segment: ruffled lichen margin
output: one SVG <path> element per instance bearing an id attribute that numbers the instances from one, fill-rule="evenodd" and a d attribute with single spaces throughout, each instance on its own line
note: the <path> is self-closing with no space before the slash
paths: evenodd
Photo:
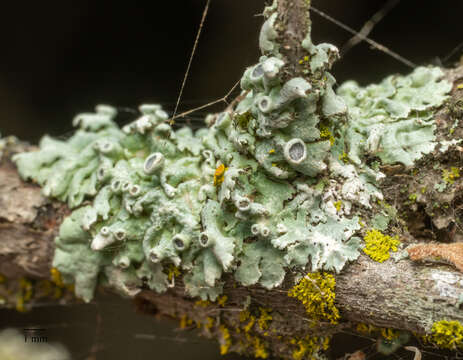
<path id="1" fill-rule="evenodd" d="M 362 235 L 377 229 L 385 231 L 394 218 L 383 199 L 378 183 L 384 177 L 380 165 L 402 164 L 408 167 L 441 144 L 436 141 L 433 111 L 445 101 L 451 88 L 437 68 L 418 68 L 409 76 L 393 76 L 376 85 L 363 88 L 352 82 L 344 84 L 335 94 L 335 78 L 328 72 L 338 56 L 337 48 L 328 44 L 314 45 L 310 39 L 310 29 L 301 45 L 305 52 L 298 62 L 299 76 L 288 76 L 285 58 L 280 52 L 276 7 L 268 7 L 265 12 L 267 17 L 260 34 L 260 46 L 263 54 L 258 63 L 246 70 L 241 81 L 242 99 L 234 108 L 206 118 L 207 128 L 194 133 L 188 128 L 174 130 L 167 122 L 168 116 L 158 105 L 141 105 L 142 116 L 120 130 L 115 123 L 116 110 L 108 106 L 98 106 L 95 113 L 78 115 L 73 123 L 80 128 L 67 142 L 44 137 L 37 152 L 18 154 L 15 158 L 21 177 L 40 183 L 45 195 L 67 202 L 73 213 L 63 221 L 57 238 L 53 265 L 60 271 L 65 282 L 74 283 L 76 294 L 89 302 L 99 279 L 131 298 L 145 287 L 162 293 L 175 284 L 175 278 L 181 277 L 188 295 L 214 301 L 223 293 L 224 275 L 229 274 L 242 286 L 258 285 L 268 289 L 279 287 L 288 276 L 298 280 L 307 272 L 327 271 L 340 272 L 348 261 L 356 260 L 363 246 Z M 252 338 L 257 354 L 265 354 L 261 342 Z"/>

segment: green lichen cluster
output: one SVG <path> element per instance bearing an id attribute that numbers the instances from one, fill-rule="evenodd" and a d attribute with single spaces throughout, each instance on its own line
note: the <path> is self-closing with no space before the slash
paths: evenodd
<path id="1" fill-rule="evenodd" d="M 189 128 L 173 129 L 160 105 L 142 105 L 137 119 L 121 128 L 116 124 L 117 110 L 111 106 L 99 105 L 93 113 L 78 114 L 72 123 L 79 129 L 66 141 L 45 136 L 40 142 L 40 151 L 18 154 L 14 158 L 21 176 L 42 186 L 44 195 L 66 202 L 73 212 L 60 225 L 53 262 L 54 271 L 61 276 L 59 288 L 74 282 L 76 295 L 89 302 L 99 281 L 132 298 L 144 288 L 164 293 L 181 276 L 187 295 L 200 298 L 195 304 L 198 310 L 216 300 L 219 307 L 225 306 L 228 297 L 222 296 L 225 273 L 244 286 L 258 285 L 270 289 L 281 286 L 289 269 L 293 273 L 311 271 L 287 293 L 302 302 L 314 327 L 321 322 L 337 323 L 341 315 L 335 305 L 335 277 L 326 271 L 340 272 L 347 262 L 358 259 L 363 240 L 357 235 L 362 226 L 374 226 L 364 237 L 364 252 L 377 262 L 386 261 L 399 244 L 398 238 L 382 234 L 396 214 L 394 208 L 386 204 L 383 210 L 360 222 L 359 211 L 373 212 L 372 202 L 384 200 L 377 183 L 384 177 L 379 165 L 399 163 L 409 166 L 436 147 L 434 112 L 447 99 L 451 86 L 437 67 L 419 67 L 407 76 L 390 76 L 379 84 L 362 87 L 351 80 L 334 92 L 335 79 L 329 71 L 340 54 L 332 44 L 312 44 L 310 27 L 301 45 L 305 53 L 300 61 L 301 76 L 287 77 L 285 58 L 280 52 L 275 0 L 264 12 L 266 19 L 258 39 L 262 55 L 257 64 L 246 69 L 241 80 L 241 100 L 223 112 L 205 117 L 206 128 L 194 132 Z M 244 309 L 234 330 L 247 340 L 241 344 L 234 344 L 234 332 L 217 318 L 208 317 L 204 324 L 182 315 L 180 328 L 195 325 L 210 334 L 214 331 L 219 334 L 221 354 L 225 354 L 236 347 L 265 359 L 271 354 L 265 338 L 272 330 L 272 310 L 260 307 L 254 310 Z M 315 358 L 328 347 L 329 338 L 309 336 L 287 339 L 277 336 L 292 349 L 294 359 Z M 443 344 L 461 343 L 460 327 L 440 321 L 433 332 L 433 342 Z M 403 343 L 404 338 L 394 333 L 383 333 L 384 354 Z M 453 168 L 444 174 L 444 185 L 453 183 L 460 173 Z M 417 194 L 410 194 L 409 201 L 416 201 Z"/>
<path id="2" fill-rule="evenodd" d="M 368 256 L 374 260 L 382 263 L 390 257 L 390 251 L 397 251 L 400 243 L 398 236 L 392 237 L 388 235 L 385 235 L 380 231 L 376 229 L 367 230 L 367 234 L 363 237 L 366 244 L 363 250 Z"/>
<path id="3" fill-rule="evenodd" d="M 310 273 L 300 280 L 294 287 L 289 290 L 288 295 L 289 297 L 293 297 L 302 302 L 310 319 L 315 320 L 314 325 L 320 321 L 328 321 L 332 324 L 336 324 L 340 318 L 339 310 L 335 307 L 335 279 L 333 275 L 325 272 L 318 272 L 316 273 Z"/>
<path id="4" fill-rule="evenodd" d="M 460 177 L 460 169 L 457 167 L 451 167 L 450 170 L 444 169 L 442 173 L 442 177 L 445 183 L 448 184 L 454 184 L 455 180 Z"/>
<path id="5" fill-rule="evenodd" d="M 312 44 L 309 28 L 301 45 L 306 53 L 303 58 L 303 77 L 286 77 L 284 56 L 280 53 L 276 25 L 277 17 L 275 4 L 265 10 L 266 19 L 258 41 L 263 55 L 257 64 L 246 69 L 241 80 L 242 99 L 233 107 L 204 119 L 208 127 L 194 132 L 188 128 L 176 130 L 168 123 L 168 116 L 159 105 L 142 105 L 137 119 L 120 129 L 115 122 L 117 111 L 114 107 L 99 105 L 94 113 L 79 114 L 72 123 L 79 129 L 66 141 L 45 136 L 40 142 L 40 151 L 16 154 L 14 158 L 22 178 L 32 180 L 42 186 L 44 195 L 66 202 L 73 211 L 62 223 L 57 238 L 53 264 L 62 274 L 65 283 L 75 283 L 76 295 L 90 302 L 99 279 L 127 296 L 133 296 L 144 288 L 162 292 L 175 285 L 175 277 L 181 276 L 188 296 L 214 300 L 222 293 L 224 272 L 232 274 L 237 282 L 245 286 L 258 284 L 270 290 L 282 284 L 288 268 L 303 271 L 341 271 L 347 262 L 358 258 L 362 240 L 356 234 L 360 227 L 356 209 L 372 210 L 371 200 L 384 198 L 376 185 L 383 176 L 376 165 L 370 168 L 363 160 L 370 155 L 378 156 L 385 163 L 401 162 L 408 165 L 434 147 L 432 110 L 445 100 L 450 87 L 437 68 L 419 68 L 407 77 L 389 77 L 380 84 L 361 88 L 352 81 L 340 87 L 338 96 L 334 91 L 335 80 L 329 71 L 339 54 L 333 44 Z M 387 255 L 369 245 L 367 236 L 367 248 L 377 258 L 382 259 Z"/>
<path id="6" fill-rule="evenodd" d="M 418 67 L 409 76 L 389 76 L 380 83 L 361 88 L 355 81 L 347 81 L 338 89 L 338 93 L 345 101 L 349 107 L 350 121 L 346 135 L 350 140 L 349 158 L 355 163 L 359 165 L 365 161 L 365 156 L 378 156 L 384 164 L 401 163 L 409 167 L 418 159 L 434 150 L 437 144 L 434 132 L 436 128 L 433 109 L 441 105 L 447 98 L 452 86 L 449 82 L 443 79 L 443 73 L 441 69 L 434 67 Z"/>
<path id="7" fill-rule="evenodd" d="M 346 151 L 342 128 L 346 125 L 346 104 L 333 92 L 334 78 L 328 71 L 338 56 L 337 48 L 328 44 L 313 45 L 309 34 L 302 44 L 308 55 L 305 77 L 284 78 L 281 70 L 285 64 L 274 35 L 275 14 L 267 8 L 268 18 L 262 29 L 260 40 L 263 55 L 257 64 L 246 70 L 241 81 L 243 99 L 232 109 L 206 118 L 207 127 L 194 133 L 188 128 L 174 130 L 168 123 L 168 115 L 157 105 L 141 105 L 139 118 L 120 129 L 115 122 L 116 110 L 109 106 L 98 106 L 95 113 L 80 114 L 73 121 L 79 129 L 66 141 L 44 137 L 37 152 L 18 154 L 14 159 L 23 178 L 33 180 L 42 186 L 44 195 L 65 201 L 74 212 L 63 221 L 57 238 L 53 265 L 61 272 L 66 283 L 75 283 L 76 295 L 90 301 L 99 278 L 126 296 L 134 296 L 144 287 L 161 293 L 176 282 L 169 269 L 173 265 L 180 271 L 188 296 L 215 299 L 222 293 L 223 273 L 232 273 L 239 283 L 246 286 L 258 284 L 268 289 L 281 285 L 288 268 L 340 271 L 347 262 L 358 257 L 362 239 L 353 235 L 359 229 L 358 218 L 350 212 L 354 205 L 370 208 L 370 198 L 382 198 L 375 185 L 375 176 L 361 173 L 338 158 Z"/>
<path id="8" fill-rule="evenodd" d="M 435 322 L 432 327 L 431 334 L 425 337 L 425 340 L 432 343 L 436 346 L 443 349 L 448 349 L 452 350 L 463 349 L 463 325 L 459 321 L 455 321 L 441 320 L 442 321 Z"/>

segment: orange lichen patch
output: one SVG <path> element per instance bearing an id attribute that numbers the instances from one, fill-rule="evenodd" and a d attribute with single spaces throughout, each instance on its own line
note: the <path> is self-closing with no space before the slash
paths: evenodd
<path id="1" fill-rule="evenodd" d="M 220 164 L 216 169 L 214 175 L 214 186 L 220 185 L 222 183 L 224 179 L 224 175 L 227 169 L 228 169 L 224 164 Z"/>
<path id="2" fill-rule="evenodd" d="M 416 261 L 424 260 L 429 259 L 437 260 L 442 259 L 454 265 L 459 271 L 463 272 L 463 243 L 453 243 L 451 244 L 420 244 L 411 246 L 406 249 L 408 253 L 411 260 Z"/>

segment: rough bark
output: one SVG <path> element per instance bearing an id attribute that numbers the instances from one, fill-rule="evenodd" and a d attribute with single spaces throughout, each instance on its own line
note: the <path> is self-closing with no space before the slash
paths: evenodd
<path id="1" fill-rule="evenodd" d="M 362 254 L 358 261 L 352 263 L 336 277 L 336 305 L 341 312 L 342 320 L 338 325 L 320 323 L 317 334 L 332 334 L 361 322 L 385 328 L 403 329 L 420 334 L 428 333 L 432 322 L 444 319 L 463 321 L 463 313 L 460 309 L 458 298 L 463 289 L 463 275 L 450 264 L 429 264 L 413 262 L 409 259 L 379 263 Z M 11 141 L 6 144 L 0 166 L 0 271 L 7 279 L 0 287 L 0 292 L 7 306 L 15 304 L 17 292 L 22 290 L 16 280 L 22 277 L 38 280 L 49 279 L 54 246 L 54 237 L 63 218 L 69 211 L 65 205 L 45 198 L 41 195 L 39 187 L 21 180 L 11 160 L 12 154 L 33 149 L 26 144 Z M 185 296 L 181 278 L 176 279 L 176 286 L 164 294 L 160 295 L 150 291 L 143 291 L 136 299 L 137 307 L 149 313 L 188 319 L 183 325 L 206 324 L 208 316 L 219 320 L 221 324 L 236 325 L 238 316 L 248 296 L 258 306 L 272 309 L 272 319 L 270 329 L 278 329 L 279 339 L 271 334 L 265 338 L 267 349 L 276 355 L 287 356 L 295 349 L 280 338 L 290 338 L 307 332 L 308 322 L 304 308 L 300 302 L 287 296 L 287 291 L 293 284 L 289 276 L 281 288 L 269 291 L 258 286 L 248 287 L 237 286 L 230 277 L 224 291 L 228 299 L 225 304 L 209 304 L 202 306 Z M 437 151 L 427 156 L 413 169 L 406 169 L 400 166 L 384 168 L 388 176 L 382 183 L 382 190 L 388 202 L 395 205 L 401 214 L 401 221 L 409 228 L 409 237 L 401 239 L 403 243 L 423 243 L 431 240 L 452 241 L 462 241 L 461 230 L 451 230 L 459 226 L 462 207 L 462 181 L 456 183 L 451 192 L 425 194 L 413 204 L 406 203 L 408 194 L 399 191 L 404 183 L 413 188 L 413 182 L 424 174 L 431 185 L 443 176 L 439 170 L 433 170 L 436 162 L 443 165 L 462 164 L 462 148 L 456 147 L 445 155 Z M 439 126 L 437 134 L 445 134 L 451 118 L 459 115 L 463 94 L 455 86 L 451 100 L 435 114 Z M 442 196 L 437 200 L 450 205 L 452 210 L 441 214 L 436 210 L 435 218 L 444 223 L 441 229 L 426 223 L 429 219 L 425 206 L 433 196 Z M 463 67 L 446 72 L 448 79 L 456 84 L 463 80 Z M 217 328 L 203 330 L 208 336 L 223 337 Z M 38 292 L 27 302 L 31 307 L 44 295 Z M 461 125 L 455 132 L 456 136 L 463 137 Z M 75 301 L 70 295 L 60 301 Z M 234 343 L 241 335 L 233 334 Z"/>

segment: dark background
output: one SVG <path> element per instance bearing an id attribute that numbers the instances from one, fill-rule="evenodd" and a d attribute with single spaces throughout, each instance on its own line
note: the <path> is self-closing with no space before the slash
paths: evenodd
<path id="1" fill-rule="evenodd" d="M 121 108 L 120 122 L 126 122 L 136 117 L 136 107 L 142 103 L 161 103 L 169 111 L 173 111 L 206 0 L 98 1 L 2 1 L 0 15 L 0 131 L 2 135 L 15 135 L 23 139 L 35 142 L 46 132 L 59 137 L 72 131 L 70 123 L 76 113 L 93 110 L 95 104 L 106 103 Z M 212 0 L 210 9 L 186 85 L 180 110 L 187 110 L 224 96 L 242 74 L 245 68 L 257 61 L 259 54 L 257 48 L 258 32 L 263 19 L 260 15 L 264 0 Z M 463 1 L 455 0 L 439 1 L 403 0 L 374 29 L 369 36 L 417 64 L 435 63 L 443 59 L 462 41 L 462 27 Z M 98 307 L 103 314 L 104 337 L 99 359 L 140 359 L 157 353 L 159 359 L 219 359 L 218 347 L 195 337 L 187 337 L 160 323 L 134 313 L 130 306 L 114 298 L 105 299 Z M 11 326 L 20 328 L 32 323 L 48 326 L 55 339 L 64 342 L 76 355 L 87 352 L 91 344 L 98 310 L 95 304 L 72 308 L 65 307 L 37 310 L 27 315 L 0 311 L 0 328 Z M 361 42 L 334 66 L 333 72 L 339 82 L 352 78 L 363 84 L 380 80 L 384 76 L 395 72 L 406 73 L 410 68 Z M 313 0 L 313 5 L 357 30 L 386 2 L 378 0 Z M 329 42 L 341 47 L 352 35 L 314 13 L 312 13 L 314 43 Z M 157 331 L 156 340 L 134 339 L 133 334 L 139 332 L 151 333 Z M 352 343 L 344 350 L 353 351 L 361 345 Z M 203 112 L 190 117 L 191 121 L 200 121 Z"/>

